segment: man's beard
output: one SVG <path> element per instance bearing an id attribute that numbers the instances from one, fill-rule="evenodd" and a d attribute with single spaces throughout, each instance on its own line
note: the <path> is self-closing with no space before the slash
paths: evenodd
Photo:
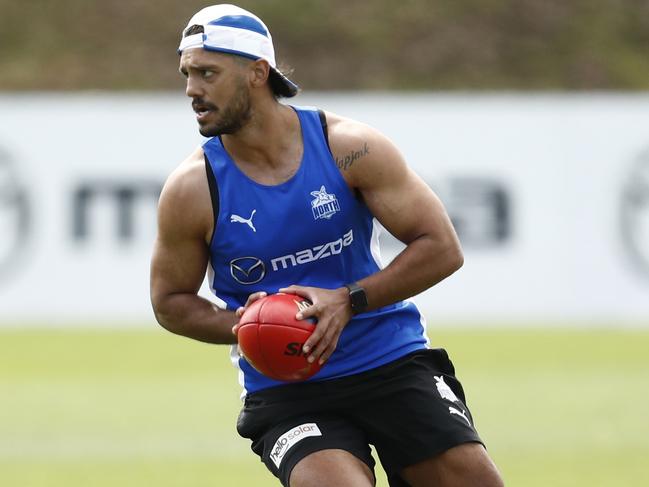
<path id="1" fill-rule="evenodd" d="M 251 117 L 251 109 L 250 94 L 245 85 L 242 83 L 238 85 L 234 94 L 227 106 L 215 112 L 217 120 L 215 122 L 199 127 L 199 132 L 205 137 L 213 137 L 225 134 L 234 134 L 244 127 Z"/>

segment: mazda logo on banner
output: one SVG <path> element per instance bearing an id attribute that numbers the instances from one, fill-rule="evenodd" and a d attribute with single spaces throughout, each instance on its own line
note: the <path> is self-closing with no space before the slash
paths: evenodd
<path id="1" fill-rule="evenodd" d="M 31 228 L 31 214 L 27 192 L 18 176 L 17 167 L 10 155 L 0 146 L 0 274 L 0 281 L 4 280 L 12 271 L 18 269 L 28 241 Z"/>
<path id="2" fill-rule="evenodd" d="M 620 212 L 621 232 L 624 246 L 635 268 L 649 279 L 649 148 L 636 159 L 626 179 L 622 190 Z"/>
<path id="3" fill-rule="evenodd" d="M 263 261 L 256 257 L 249 256 L 233 259 L 230 263 L 230 273 L 234 280 L 243 285 L 249 285 L 258 283 L 265 277 L 266 271 L 265 265 Z"/>

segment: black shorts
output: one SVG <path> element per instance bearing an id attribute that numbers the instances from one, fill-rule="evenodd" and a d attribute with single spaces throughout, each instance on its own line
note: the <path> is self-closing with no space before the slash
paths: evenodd
<path id="1" fill-rule="evenodd" d="M 259 455 L 269 470 L 287 487 L 292 469 L 305 456 L 322 449 L 340 449 L 348 451 L 367 464 L 373 472 L 375 462 L 371 456 L 369 444 L 375 447 L 391 486 L 407 485 L 398 474 L 403 468 L 415 464 L 460 444 L 470 442 L 482 442 L 473 426 L 472 417 L 467 407 L 462 386 L 454 375 L 454 368 L 444 349 L 428 349 L 415 352 L 393 362 L 367 372 L 332 380 L 298 383 L 280 386 L 248 395 L 238 419 L 237 428 L 241 436 L 252 440 L 252 450 Z"/>

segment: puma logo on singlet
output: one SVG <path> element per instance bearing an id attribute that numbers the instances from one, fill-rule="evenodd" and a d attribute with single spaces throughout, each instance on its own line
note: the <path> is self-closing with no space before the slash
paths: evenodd
<path id="1" fill-rule="evenodd" d="M 252 220 L 256 212 L 256 208 L 255 210 L 254 208 L 249 218 L 247 219 L 235 214 L 232 214 L 230 218 L 230 222 L 243 223 L 244 223 L 250 227 L 253 231 L 254 232 L 256 232 L 256 228 L 254 226 L 252 222 Z"/>

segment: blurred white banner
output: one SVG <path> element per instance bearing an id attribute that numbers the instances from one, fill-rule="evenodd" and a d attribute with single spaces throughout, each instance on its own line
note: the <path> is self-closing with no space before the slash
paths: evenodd
<path id="1" fill-rule="evenodd" d="M 453 219 L 464 246 L 465 266 L 455 275 L 417 298 L 432 328 L 436 322 L 482 324 L 614 324 L 649 325 L 649 95 L 411 95 L 354 93 L 301 95 L 294 103 L 319 107 L 370 123 L 395 140 L 414 169 L 438 192 Z M 179 94 L 143 94 L 121 95 L 99 93 L 79 95 L 47 94 L 0 94 L 0 325 L 47 324 L 127 325 L 153 322 L 148 295 L 148 265 L 155 228 L 156 198 L 167 174 L 201 142 L 188 99 Z M 400 248 L 393 240 L 385 239 L 385 262 Z"/>

